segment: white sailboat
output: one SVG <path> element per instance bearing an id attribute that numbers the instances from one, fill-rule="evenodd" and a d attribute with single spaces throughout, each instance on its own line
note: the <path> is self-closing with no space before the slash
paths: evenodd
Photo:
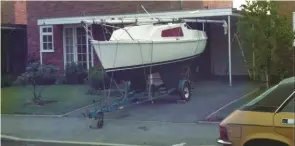
<path id="1" fill-rule="evenodd" d="M 190 59 L 200 54 L 204 51 L 206 44 L 207 40 L 207 36 L 205 31 L 191 29 L 184 21 L 179 23 L 153 24 L 154 23 L 143 24 L 135 26 L 129 26 L 115 30 L 112 34 L 110 39 L 106 41 L 91 40 L 92 45 L 102 64 L 102 65 L 107 72 L 112 71 L 131 69 L 157 65 L 164 64 L 181 61 L 185 60 Z"/>

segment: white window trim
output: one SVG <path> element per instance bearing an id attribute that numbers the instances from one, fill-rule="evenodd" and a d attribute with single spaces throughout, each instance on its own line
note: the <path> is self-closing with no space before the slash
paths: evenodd
<path id="1" fill-rule="evenodd" d="M 47 25 L 45 26 L 40 26 L 40 52 L 54 52 L 55 48 L 54 50 L 54 33 L 53 26 L 51 25 Z M 44 50 L 43 47 L 43 35 L 51 35 L 52 37 L 52 49 L 50 50 Z M 52 32 L 43 32 L 43 28 L 51 28 Z"/>

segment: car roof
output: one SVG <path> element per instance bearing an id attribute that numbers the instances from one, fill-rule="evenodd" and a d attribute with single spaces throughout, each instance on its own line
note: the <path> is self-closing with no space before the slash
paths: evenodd
<path id="1" fill-rule="evenodd" d="M 294 85 L 295 83 L 295 76 L 291 77 L 290 77 L 283 80 L 279 83 L 280 85 L 283 84 L 289 84 Z"/>
<path id="2" fill-rule="evenodd" d="M 290 95 L 291 94 L 294 92 L 295 86 L 295 75 L 294 77 L 290 77 L 282 80 L 276 85 L 270 88 L 262 94 L 257 98 L 253 99 L 252 101 L 248 103 L 242 109 L 241 107 L 242 110 L 251 111 L 256 111 L 271 112 L 275 112 Z"/>

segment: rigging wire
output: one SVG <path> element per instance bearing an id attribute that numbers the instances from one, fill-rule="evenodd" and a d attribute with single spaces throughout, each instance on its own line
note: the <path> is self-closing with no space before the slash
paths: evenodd
<path id="1" fill-rule="evenodd" d="M 112 72 L 110 84 L 110 87 L 109 88 L 111 89 L 112 86 L 111 86 L 113 82 L 113 76 L 114 72 Z M 116 46 L 116 50 L 115 59 L 117 58 L 118 42 L 117 40 Z M 115 81 L 114 83 L 117 89 L 121 90 L 117 83 Z M 100 26 L 109 32 L 108 33 L 112 34 L 102 25 Z M 116 59 L 115 61 L 114 59 L 113 68 L 115 65 Z M 108 97 L 110 95 L 110 91 L 109 89 Z M 123 93 L 119 92 L 121 93 L 121 96 L 123 96 Z M 101 51 L 100 49 L 100 53 L 101 55 Z M 105 37 L 105 32 L 104 35 Z"/>
<path id="2" fill-rule="evenodd" d="M 113 64 L 113 69 L 115 67 L 117 56 L 118 46 L 118 42 L 117 40 L 116 47 L 115 56 Z M 110 87 L 108 92 L 108 96 L 107 97 L 111 96 L 110 95 L 110 92 L 113 79 L 114 71 L 113 71 L 111 76 Z"/>

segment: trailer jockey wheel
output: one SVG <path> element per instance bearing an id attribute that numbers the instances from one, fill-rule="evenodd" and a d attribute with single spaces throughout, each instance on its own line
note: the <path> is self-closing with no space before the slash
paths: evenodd
<path id="1" fill-rule="evenodd" d="M 104 113 L 103 112 L 99 112 L 96 117 L 95 119 L 97 120 L 97 125 L 96 123 L 97 128 L 102 128 L 104 123 Z"/>
<path id="2" fill-rule="evenodd" d="M 191 95 L 191 89 L 189 84 L 188 81 L 185 81 L 181 88 L 180 92 L 180 96 L 182 100 L 188 101 L 190 99 Z"/>

